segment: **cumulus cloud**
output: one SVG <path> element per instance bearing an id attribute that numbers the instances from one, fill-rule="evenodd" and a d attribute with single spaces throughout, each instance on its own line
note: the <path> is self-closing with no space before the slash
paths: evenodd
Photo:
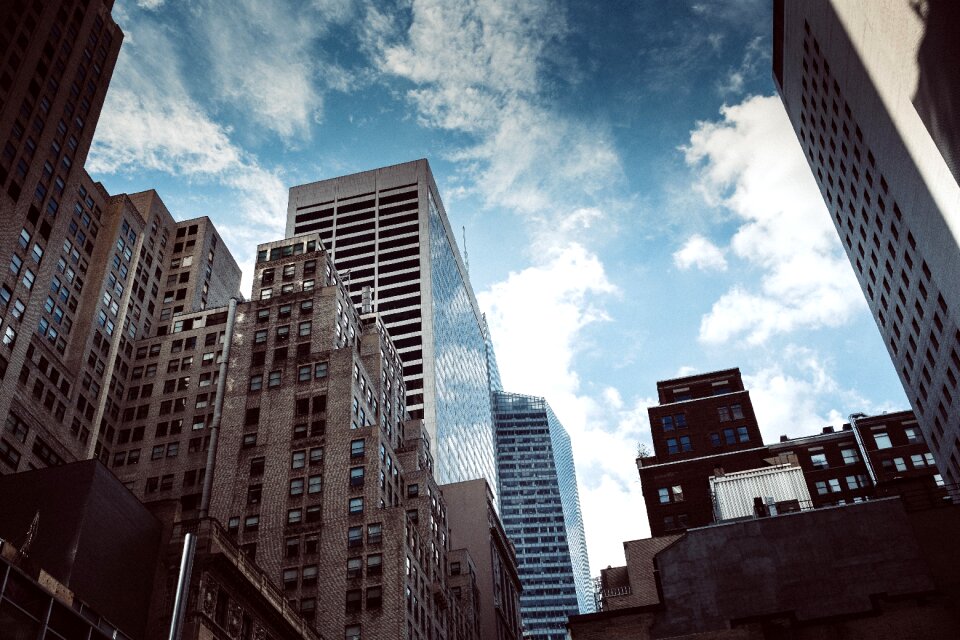
<path id="1" fill-rule="evenodd" d="M 729 246 L 733 253 L 761 272 L 759 285 L 739 283 L 722 295 L 702 319 L 699 336 L 703 343 L 717 344 L 742 339 L 751 344 L 762 344 L 772 336 L 804 328 L 843 325 L 865 304 L 817 188 L 778 97 L 753 96 L 736 105 L 723 107 L 720 121 L 699 123 L 684 150 L 686 160 L 696 174 L 697 188 L 709 204 L 727 208 L 739 218 L 740 225 Z"/>
<path id="2" fill-rule="evenodd" d="M 695 267 L 703 271 L 714 270 L 726 271 L 727 264 L 723 251 L 708 239 L 701 235 L 695 234 L 689 238 L 683 246 L 673 254 L 674 263 L 680 270 L 686 270 Z"/>
<path id="3" fill-rule="evenodd" d="M 505 280 L 478 294 L 478 301 L 485 312 L 492 332 L 505 389 L 545 396 L 571 436 L 578 475 L 580 496 L 593 569 L 623 562 L 622 541 L 649 535 L 634 459 L 640 442 L 650 443 L 646 407 L 652 399 L 624 400 L 616 388 L 587 389 L 576 372 L 575 359 L 582 346 L 584 329 L 609 320 L 602 301 L 618 293 L 597 256 L 578 243 L 552 249 L 541 262 L 509 275 Z M 609 513 L 622 513 L 614 526 L 609 524 Z M 601 522 L 607 523 L 603 528 L 590 525 Z"/>
<path id="4" fill-rule="evenodd" d="M 875 404 L 854 390 L 846 388 L 835 379 L 831 372 L 832 362 L 813 349 L 788 344 L 779 360 L 744 374 L 744 384 L 750 391 L 751 398 L 765 442 L 777 442 L 781 434 L 796 437 L 820 432 L 824 426 L 832 425 L 838 428 L 846 421 L 849 414 L 862 411 L 871 415 L 897 409 L 891 403 Z"/>

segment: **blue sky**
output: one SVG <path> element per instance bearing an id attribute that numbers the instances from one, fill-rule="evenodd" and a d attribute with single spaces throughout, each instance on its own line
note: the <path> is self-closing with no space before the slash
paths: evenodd
<path id="1" fill-rule="evenodd" d="M 287 189 L 294 185 L 422 157 L 430 160 L 454 229 L 465 227 L 472 282 L 490 322 L 506 389 L 546 396 L 573 438 L 592 571 L 623 562 L 621 541 L 649 535 L 634 459 L 638 443 L 650 441 L 646 408 L 655 402 L 657 380 L 739 365 L 747 382 L 766 439 L 809 434 L 854 412 L 874 413 L 908 405 L 770 80 L 769 2 L 765 0 L 581 2 L 543 0 L 409 0 L 389 1 L 119 0 L 113 14 L 127 34 L 87 166 L 112 194 L 156 188 L 176 218 L 210 215 L 244 269 L 248 288 L 255 244 L 283 236 Z"/>

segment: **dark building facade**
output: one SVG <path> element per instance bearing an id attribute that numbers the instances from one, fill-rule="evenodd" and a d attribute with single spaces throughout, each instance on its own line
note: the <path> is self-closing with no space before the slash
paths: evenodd
<path id="1" fill-rule="evenodd" d="M 95 459 L 0 477 L 0 538 L 13 544 L 8 576 L 24 584 L 22 588 L 36 595 L 37 601 L 16 601 L 19 588 L 6 589 L 2 599 L 13 600 L 16 607 L 0 606 L 0 631 L 25 638 L 12 630 L 33 630 L 44 623 L 71 629 L 83 627 L 75 617 L 63 611 L 63 600 L 78 613 L 88 608 L 103 631 L 114 629 L 135 640 L 147 637 L 146 618 L 153 586 L 153 569 L 160 554 L 162 524 Z M 53 580 L 70 595 L 60 601 L 42 594 L 47 577 Z M 48 607 L 52 608 L 54 622 L 47 621 Z M 28 585 L 37 580 L 41 585 Z"/>
<path id="2" fill-rule="evenodd" d="M 637 461 L 651 533 L 657 537 L 716 522 L 718 516 L 710 478 L 786 463 L 801 467 L 809 496 L 800 507 L 810 508 L 861 501 L 878 496 L 901 492 L 897 483 L 905 478 L 914 481 L 902 490 L 931 496 L 934 501 L 943 494 L 943 483 L 911 411 L 869 417 L 861 415 L 839 429 L 826 426 L 820 434 L 796 438 L 783 435 L 778 443 L 764 444 L 747 392 L 743 387 L 738 369 L 733 369 L 657 383 L 661 404 L 649 409 L 655 451 L 653 456 L 640 457 Z"/>
<path id="3" fill-rule="evenodd" d="M 960 630 L 960 619 L 953 604 L 958 593 L 960 557 L 954 545 L 943 545 L 960 528 L 960 509 L 943 500 L 935 508 L 911 509 L 908 501 L 895 497 L 707 526 L 676 535 L 624 543 L 627 565 L 605 570 L 600 581 L 601 613 L 572 617 L 568 626 L 572 640 L 687 638 L 722 640 L 759 640 L 769 638 L 954 638 Z"/>

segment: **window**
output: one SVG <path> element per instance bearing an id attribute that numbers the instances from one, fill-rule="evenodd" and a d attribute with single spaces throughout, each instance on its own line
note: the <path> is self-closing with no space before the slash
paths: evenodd
<path id="1" fill-rule="evenodd" d="M 289 496 L 293 497 L 302 495 L 304 491 L 304 478 L 295 478 L 290 480 L 289 489 Z"/>
<path id="2" fill-rule="evenodd" d="M 328 365 L 325 361 L 320 363 L 316 363 L 314 367 L 314 377 L 317 379 L 323 378 L 327 376 Z"/>
<path id="3" fill-rule="evenodd" d="M 817 491 L 818 495 L 824 495 L 828 493 L 827 485 L 825 481 L 817 481 L 815 484 Z"/>
<path id="4" fill-rule="evenodd" d="M 264 473 L 265 463 L 265 457 L 257 457 L 251 459 L 250 464 L 250 476 L 259 476 Z"/>
<path id="5" fill-rule="evenodd" d="M 899 457 L 893 459 L 894 466 L 897 471 L 901 472 L 908 470 L 904 459 Z"/>
<path id="6" fill-rule="evenodd" d="M 740 404 L 735 404 L 730 406 L 730 410 L 731 412 L 732 418 L 736 420 L 743 419 L 744 415 Z"/>
<path id="7" fill-rule="evenodd" d="M 663 416 L 661 419 L 662 427 L 664 432 L 670 431 L 674 430 L 673 416 Z"/>
<path id="8" fill-rule="evenodd" d="M 362 557 L 352 557 L 347 559 L 347 579 L 361 578 L 362 574 Z"/>
<path id="9" fill-rule="evenodd" d="M 306 451 L 300 450 L 302 451 L 295 451 L 292 453 L 291 464 L 291 469 L 302 469 L 305 465 L 306 455 Z"/>
<path id="10" fill-rule="evenodd" d="M 658 489 L 659 501 L 661 504 L 665 504 L 670 503 L 670 492 L 669 488 L 663 487 Z"/>
<path id="11" fill-rule="evenodd" d="M 362 546 L 363 542 L 363 526 L 353 526 L 348 529 L 348 542 L 347 540 L 348 547 L 353 547 Z"/>
<path id="12" fill-rule="evenodd" d="M 718 408 L 719 421 L 723 422 L 730 420 L 730 413 L 729 408 L 724 406 Z"/>
<path id="13" fill-rule="evenodd" d="M 299 524 L 302 520 L 303 512 L 301 508 L 296 508 L 288 510 L 287 524 L 290 525 Z"/>
<path id="14" fill-rule="evenodd" d="M 318 475 L 308 477 L 308 493 L 311 494 L 319 493 L 322 488 L 322 478 Z"/>
<path id="15" fill-rule="evenodd" d="M 742 443 L 749 441 L 749 435 L 748 430 L 746 426 L 737 427 L 737 433 L 738 441 Z"/>
<path id="16" fill-rule="evenodd" d="M 816 453 L 811 455 L 811 464 L 814 469 L 823 469 L 828 468 L 828 465 L 825 453 Z"/>
<path id="17" fill-rule="evenodd" d="M 367 588 L 366 593 L 366 606 L 368 610 L 373 609 L 380 608 L 382 603 L 382 588 L 379 586 L 372 586 Z"/>
<path id="18" fill-rule="evenodd" d="M 858 463 L 860 459 L 857 450 L 853 449 L 842 449 L 841 451 L 843 458 L 844 464 L 847 465 L 854 464 Z"/>
<path id="19" fill-rule="evenodd" d="M 283 570 L 282 576 L 284 589 L 294 589 L 297 587 L 299 572 L 297 568 L 289 568 Z"/>
<path id="20" fill-rule="evenodd" d="M 351 487 L 362 487 L 364 484 L 364 467 L 354 467 L 350 469 L 350 476 L 349 483 Z M 416 492 L 417 484 L 412 484 L 408 486 L 408 497 L 417 496 Z M 414 491 L 411 493 L 411 488 Z"/>
<path id="21" fill-rule="evenodd" d="M 354 498 L 350 498 L 348 502 L 348 513 L 351 515 L 361 514 L 363 511 L 363 497 L 356 497 Z"/>
<path id="22" fill-rule="evenodd" d="M 731 445 L 736 443 L 736 437 L 734 429 L 730 428 L 724 428 L 723 431 L 724 440 L 726 444 Z"/>
<path id="23" fill-rule="evenodd" d="M 715 432 L 710 434 L 710 439 L 712 447 L 719 447 L 722 445 L 721 436 Z"/>
<path id="24" fill-rule="evenodd" d="M 298 333 L 300 337 L 306 337 L 311 335 L 312 329 L 312 322 L 306 321 L 298 324 Z"/>
<path id="25" fill-rule="evenodd" d="M 375 576 L 381 574 L 382 566 L 382 558 L 381 554 L 372 554 L 367 556 L 367 572 L 368 576 Z"/>
<path id="26" fill-rule="evenodd" d="M 259 527 L 259 515 L 252 515 L 246 517 L 244 523 L 244 528 L 248 531 L 253 530 L 257 530 Z"/>
<path id="27" fill-rule="evenodd" d="M 917 428 L 905 428 L 905 434 L 909 443 L 917 443 L 922 442 L 922 438 Z"/>
<path id="28" fill-rule="evenodd" d="M 890 448 L 892 445 L 888 433 L 884 431 L 873 432 L 873 436 L 876 443 L 878 449 L 883 449 Z"/>
<path id="29" fill-rule="evenodd" d="M 685 414 L 679 414 L 674 416 L 674 420 L 676 428 L 680 429 L 681 428 L 686 428 L 687 426 Z"/>
<path id="30" fill-rule="evenodd" d="M 249 386 L 249 391 L 256 391 L 262 389 L 263 378 L 262 374 L 257 374 L 250 377 Z"/>
<path id="31" fill-rule="evenodd" d="M 856 490 L 862 488 L 866 488 L 868 485 L 868 480 L 866 476 L 861 474 L 856 475 L 846 476 L 846 482 L 849 490 Z"/>
<path id="32" fill-rule="evenodd" d="M 312 365 L 308 365 L 298 366 L 298 382 L 303 382 L 311 380 Z"/>
<path id="33" fill-rule="evenodd" d="M 279 370 L 269 372 L 268 387 L 272 388 L 280 386 L 281 382 L 281 371 Z"/>
<path id="34" fill-rule="evenodd" d="M 351 589 L 346 592 L 345 601 L 345 609 L 348 613 L 361 611 L 362 606 L 362 595 L 363 593 L 361 589 Z"/>
<path id="35" fill-rule="evenodd" d="M 323 447 L 315 447 L 310 449 L 309 454 L 309 462 L 310 466 L 314 466 L 322 463 L 323 457 Z"/>
<path id="36" fill-rule="evenodd" d="M 264 330 L 258 330 L 255 332 L 254 341 L 255 344 L 262 344 L 266 342 L 268 332 L 265 328 Z"/>
<path id="37" fill-rule="evenodd" d="M 344 640 L 361 640 L 361 625 L 350 625 L 345 627 L 344 634 Z"/>
<path id="38" fill-rule="evenodd" d="M 367 525 L 367 542 L 371 544 L 376 544 L 381 542 L 382 534 L 382 525 L 379 523 L 376 523 Z"/>
<path id="39" fill-rule="evenodd" d="M 365 451 L 365 441 L 361 439 L 351 441 L 351 458 L 360 458 L 364 457 Z M 677 451 L 671 451 L 671 453 L 675 453 Z M 674 447 L 676 444 L 674 441 Z"/>
<path id="40" fill-rule="evenodd" d="M 318 576 L 318 567 L 315 563 L 310 565 L 305 565 L 302 570 L 302 585 L 311 585 L 316 584 Z"/>
<path id="41" fill-rule="evenodd" d="M 285 538 L 285 557 L 290 558 L 300 557 L 300 538 L 297 536 Z"/>
<path id="42" fill-rule="evenodd" d="M 262 496 L 262 484 L 257 484 L 255 485 L 250 485 L 248 488 L 247 501 L 247 505 L 252 505 L 259 504 L 261 500 Z"/>
<path id="43" fill-rule="evenodd" d="M 840 492 L 842 489 L 839 478 L 830 478 L 828 482 L 831 492 Z"/>

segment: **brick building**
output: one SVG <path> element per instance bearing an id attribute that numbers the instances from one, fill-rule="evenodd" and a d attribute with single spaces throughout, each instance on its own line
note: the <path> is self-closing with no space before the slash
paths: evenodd
<path id="1" fill-rule="evenodd" d="M 907 489 L 915 496 L 918 489 L 935 500 L 942 494 L 943 483 L 911 411 L 869 417 L 861 415 L 839 429 L 829 426 L 819 434 L 797 438 L 781 437 L 779 442 L 767 445 L 763 443 L 747 390 L 743 388 L 739 369 L 731 369 L 657 383 L 660 404 L 649 409 L 655 455 L 638 458 L 637 462 L 652 536 L 662 536 L 715 522 L 714 498 L 710 485 L 710 477 L 760 468 L 790 460 L 802 468 L 810 499 L 803 509 L 860 501 L 878 496 L 898 493 L 903 479 L 913 479 Z"/>

